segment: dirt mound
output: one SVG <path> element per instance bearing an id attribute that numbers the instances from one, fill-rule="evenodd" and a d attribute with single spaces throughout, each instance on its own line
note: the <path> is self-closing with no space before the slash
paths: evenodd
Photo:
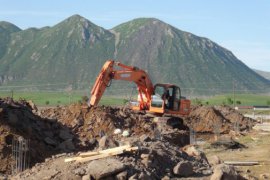
<path id="1" fill-rule="evenodd" d="M 45 109 L 41 111 L 41 116 L 45 118 L 57 119 L 61 123 L 70 128 L 74 134 L 78 137 L 80 146 L 80 150 L 88 149 L 92 147 L 93 142 L 100 139 L 101 137 L 105 135 L 109 137 L 113 136 L 116 140 L 119 136 L 114 135 L 117 128 L 121 133 L 125 130 L 128 134 L 128 136 L 135 137 L 139 137 L 142 135 L 147 135 L 152 137 L 157 135 L 157 123 L 153 123 L 153 116 L 149 116 L 143 112 L 134 111 L 128 108 L 110 107 L 101 106 L 92 108 L 89 110 L 81 108 L 83 107 L 79 104 L 71 104 L 73 105 L 63 107 L 51 108 Z M 169 134 L 168 137 L 173 139 L 172 135 L 178 133 L 177 137 L 181 136 L 181 133 L 177 132 L 169 132 L 167 131 L 162 134 Z M 185 134 L 183 138 L 187 138 L 189 136 L 183 132 L 182 135 Z M 186 143 L 182 142 L 183 146 L 189 142 L 185 141 Z"/>
<path id="2" fill-rule="evenodd" d="M 219 111 L 220 111 L 221 114 L 233 124 L 236 125 L 238 124 L 239 126 L 239 130 L 241 131 L 248 130 L 254 126 L 255 125 L 255 121 L 253 119 L 246 117 L 242 116 L 244 115 L 240 113 L 234 109 L 228 106 L 215 106 L 214 108 Z"/>
<path id="3" fill-rule="evenodd" d="M 190 114 L 185 120 L 185 121 L 194 131 L 202 133 L 227 133 L 231 130 L 241 131 L 248 130 L 254 125 L 254 123 L 253 119 L 245 117 L 241 114 L 235 110 L 227 106 L 193 106 Z"/>
<path id="4" fill-rule="evenodd" d="M 14 179 L 39 179 L 45 177 L 49 179 L 60 179 L 64 177 L 75 179 L 80 179 L 84 176 L 93 176 L 92 172 L 94 171 L 95 165 L 105 166 L 111 164 L 112 167 L 117 166 L 113 172 L 113 168 L 106 169 L 111 176 L 126 179 L 129 177 L 140 179 L 160 179 L 164 177 L 197 176 L 208 175 L 212 172 L 204 155 L 200 156 L 201 152 L 191 148 L 187 153 L 181 148 L 189 143 L 189 132 L 187 126 L 177 117 L 155 117 L 144 112 L 134 111 L 128 108 L 122 107 L 108 107 L 102 106 L 89 109 L 83 108 L 81 104 L 73 104 L 68 106 L 49 108 L 38 111 L 34 104 L 23 100 L 17 102 L 10 99 L 0 99 L 0 158 L 1 162 L 0 169 L 0 173 L 10 174 L 14 160 L 12 156 L 12 144 L 13 140 L 19 137 L 30 140 L 30 166 L 36 164 L 34 167 L 16 175 Z M 228 132 L 237 122 L 240 130 L 244 130 L 250 127 L 249 119 L 244 118 L 242 115 L 227 107 L 194 107 L 191 113 L 184 121 L 197 132 L 214 132 L 218 128 L 222 134 Z M 76 153 L 79 151 L 87 151 L 97 149 L 111 148 L 127 142 L 139 147 L 139 152 L 132 154 L 125 154 L 119 155 L 108 160 L 104 159 L 78 165 L 74 163 L 63 163 L 63 157 L 69 156 L 66 152 Z M 100 172 L 96 172 L 95 177 L 100 177 L 104 175 L 96 176 Z M 196 154 L 197 158 L 189 154 Z M 45 160 L 46 158 L 46 162 L 35 164 Z M 53 156 L 53 158 L 47 158 Z"/>
<path id="5" fill-rule="evenodd" d="M 138 152 L 131 154 L 124 154 L 106 159 L 99 160 L 79 165 L 73 162 L 69 163 L 64 163 L 64 158 L 59 155 L 54 156 L 42 164 L 38 164 L 33 168 L 18 174 L 12 178 L 19 179 L 38 179 L 46 177 L 49 179 L 60 179 L 64 177 L 71 179 L 80 179 L 84 176 L 100 177 L 104 175 L 92 175 L 99 164 L 103 170 L 107 169 L 106 163 L 110 163 L 110 177 L 123 176 L 125 180 L 131 177 L 139 179 L 160 179 L 164 177 L 193 176 L 203 176 L 211 174 L 211 170 L 207 160 L 204 158 L 197 158 L 190 156 L 180 148 L 189 143 L 189 133 L 184 125 L 180 126 L 175 129 L 171 128 L 171 123 L 178 118 L 171 119 L 167 117 L 157 118 L 142 112 L 133 111 L 128 108 L 108 107 L 101 106 L 90 109 L 85 109 L 79 104 L 73 104 L 68 106 L 44 109 L 39 113 L 42 118 L 47 119 L 57 119 L 57 122 L 62 124 L 70 129 L 75 136 L 74 141 L 75 148 L 74 152 L 84 150 L 110 148 L 128 142 L 135 146 L 140 147 Z M 115 130 L 128 132 L 127 136 L 121 133 L 116 135 Z M 171 120 L 169 124 L 165 124 L 167 119 Z M 67 153 L 62 156 L 67 157 Z M 166 166 L 161 165 L 166 163 Z M 120 168 L 121 172 L 117 171 Z M 112 169 L 118 169 L 115 171 Z"/>
<path id="6" fill-rule="evenodd" d="M 12 167 L 15 162 L 13 157 L 12 159 L 12 142 L 20 137 L 21 139 L 25 139 L 30 141 L 30 160 L 29 165 L 31 166 L 38 162 L 41 162 L 45 160 L 45 158 L 62 151 L 67 151 L 67 148 L 63 146 L 69 144 L 73 144 L 65 141 L 73 137 L 72 133 L 66 128 L 55 120 L 50 119 L 42 118 L 33 113 L 36 111 L 36 110 L 31 102 L 23 101 L 25 100 L 18 101 L 14 101 L 9 98 L 5 99 L 0 99 L 0 166 L 0 173 L 9 174 L 11 173 Z"/>
<path id="7" fill-rule="evenodd" d="M 130 179 L 161 179 L 166 176 L 168 180 L 173 177 L 194 176 L 202 177 L 211 175 L 212 171 L 208 162 L 203 156 L 198 157 L 190 156 L 184 151 L 177 146 L 172 145 L 165 141 L 151 139 L 151 143 L 142 141 L 137 141 L 136 144 L 141 148 L 135 153 L 124 154 L 113 157 L 78 164 L 74 162 L 64 163 L 64 159 L 68 156 L 60 157 L 55 157 L 47 160 L 47 161 L 21 173 L 16 175 L 13 179 L 40 179 L 46 177 L 49 179 L 80 179 L 83 177 L 94 177 L 94 179 L 101 179 L 98 177 L 106 178 L 110 177 L 112 179 L 128 179 L 134 177 Z M 188 166 L 182 167 L 178 163 L 184 163 Z"/>

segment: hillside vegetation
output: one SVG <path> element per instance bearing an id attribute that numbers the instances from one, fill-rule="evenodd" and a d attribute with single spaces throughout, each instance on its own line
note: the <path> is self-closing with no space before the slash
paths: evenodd
<path id="1" fill-rule="evenodd" d="M 0 38 L 0 45 L 1 49 L 0 54 L 0 85 L 3 86 L 46 84 L 55 84 L 66 83 L 74 89 L 88 89 L 94 81 L 106 59 L 115 59 L 129 65 L 134 65 L 147 71 L 152 79 L 154 83 L 174 83 L 180 86 L 185 94 L 192 94 L 207 95 L 223 93 L 231 91 L 233 83 L 238 90 L 251 91 L 255 93 L 266 92 L 270 90 L 270 81 L 257 74 L 233 55 L 233 53 L 208 39 L 178 29 L 157 19 L 149 18 L 140 18 L 119 25 L 114 28 L 107 30 L 94 24 L 88 20 L 78 15 L 74 15 L 52 27 L 36 28 L 31 28 L 22 30 L 11 24 L 6 22 L 0 22 Z M 67 87 L 58 87 L 56 86 L 49 90 L 59 90 Z M 26 89 L 37 90 L 39 87 L 26 88 Z M 119 88 L 124 87 L 115 85 Z"/>

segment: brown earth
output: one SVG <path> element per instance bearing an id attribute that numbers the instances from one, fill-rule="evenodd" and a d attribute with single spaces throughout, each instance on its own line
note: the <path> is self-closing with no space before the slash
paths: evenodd
<path id="1" fill-rule="evenodd" d="M 251 129 L 254 124 L 255 123 L 253 119 L 245 117 L 241 114 L 235 110 L 227 106 L 193 106 L 191 111 L 189 115 L 185 120 L 189 127 L 193 129 L 195 132 L 202 133 L 229 133 L 231 129 L 232 130 L 237 131 L 247 131 Z"/>
<path id="2" fill-rule="evenodd" d="M 114 157 L 113 159 L 119 161 L 121 169 L 121 173 L 126 174 L 126 178 L 133 176 L 139 178 L 161 179 L 166 176 L 169 177 L 190 176 L 199 177 L 209 176 L 212 172 L 207 160 L 204 155 L 199 155 L 199 158 L 192 155 L 188 155 L 182 147 L 189 144 L 189 132 L 184 124 L 180 124 L 177 128 L 173 128 L 166 123 L 167 117 L 157 118 L 150 116 L 144 112 L 138 112 L 122 107 L 108 107 L 102 106 L 89 109 L 83 108 L 81 104 L 73 104 L 68 106 L 49 108 L 38 111 L 34 104 L 23 100 L 16 102 L 11 99 L 0 99 L 0 158 L 1 162 L 0 169 L 0 174 L 11 174 L 11 166 L 14 161 L 11 154 L 12 140 L 20 136 L 30 141 L 31 166 L 36 165 L 32 168 L 13 177 L 16 179 L 39 179 L 48 175 L 48 179 L 60 179 L 63 177 L 74 177 L 70 179 L 82 178 L 89 175 L 89 162 L 81 165 L 75 164 L 66 164 L 62 162 L 63 157 L 69 156 L 68 152 L 76 153 L 80 151 L 85 151 L 108 148 L 114 147 L 129 142 L 135 146 L 139 146 L 140 150 L 134 154 L 125 154 Z M 239 122 L 240 130 L 245 130 L 249 128 L 248 120 L 244 118 L 238 113 L 227 107 L 193 107 L 192 112 L 184 121 L 197 132 L 209 132 L 213 133 L 217 125 L 215 124 L 221 124 L 222 133 L 228 132 L 232 127 L 234 122 Z M 173 121 L 179 118 L 168 118 Z M 56 155 L 60 153 L 66 153 L 62 155 Z M 187 174 L 181 174 L 184 172 L 190 172 Z M 45 162 L 40 164 L 35 164 L 39 162 Z M 115 173 L 113 176 L 121 175 Z M 180 168 L 187 168 L 187 171 Z M 126 134 L 122 135 L 123 130 Z M 117 130 L 119 134 L 114 133 Z"/>
<path id="3" fill-rule="evenodd" d="M 218 156 L 222 161 L 258 161 L 260 165 L 248 166 L 236 166 L 238 172 L 247 179 L 270 179 L 269 169 L 270 171 L 270 162 L 269 160 L 270 156 L 269 152 L 270 146 L 270 134 L 267 132 L 257 131 L 253 131 L 245 136 L 241 136 L 237 138 L 238 142 L 245 145 L 248 148 L 234 149 L 229 149 L 222 147 L 214 148 L 210 148 L 208 143 L 204 144 L 202 148 L 203 148 L 210 163 L 214 156 Z"/>
<path id="4" fill-rule="evenodd" d="M 0 149 L 1 149 L 0 155 L 1 161 L 1 169 L 0 173 L 7 174 L 11 174 L 12 166 L 14 161 L 11 155 L 12 140 L 21 137 L 30 140 L 30 150 L 31 158 L 30 166 L 43 161 L 47 158 L 55 154 L 66 152 L 76 152 L 84 150 L 92 150 L 101 146 L 98 142 L 102 137 L 108 137 L 109 142 L 102 148 L 106 148 L 116 146 L 127 140 L 131 142 L 136 141 L 141 138 L 142 141 L 156 138 L 160 140 L 164 139 L 167 143 L 171 142 L 179 147 L 183 146 L 189 143 L 189 132 L 181 130 L 166 128 L 165 127 L 158 131 L 156 127 L 158 123 L 153 123 L 153 117 L 148 116 L 142 112 L 135 112 L 129 109 L 106 107 L 95 107 L 90 110 L 82 108 L 81 104 L 74 104 L 70 106 L 51 108 L 41 111 L 37 111 L 33 104 L 22 100 L 18 102 L 8 99 L 1 99 L 0 104 L 1 111 L 0 116 L 0 127 L 1 133 L 0 137 L 1 143 Z M 119 134 L 115 136 L 114 132 L 117 128 L 122 131 L 127 130 L 128 134 L 126 138 Z"/>
<path id="5" fill-rule="evenodd" d="M 11 157 L 12 145 L 12 141 L 20 137 L 30 140 L 30 166 L 45 160 L 45 158 L 57 153 L 71 151 L 65 148 L 61 144 L 63 143 L 68 139 L 62 135 L 65 134 L 72 134 L 69 129 L 64 126 L 53 119 L 42 118 L 32 112 L 36 111 L 31 107 L 30 103 L 23 100 L 16 102 L 9 98 L 4 99 L 0 99 L 0 165 L 0 173 L 11 174 L 12 166 L 14 162 Z"/>
<path id="6" fill-rule="evenodd" d="M 86 139 L 91 139 L 103 136 L 104 135 L 110 136 L 113 135 L 115 129 L 128 130 L 130 131 L 131 135 L 135 135 L 139 136 L 145 134 L 152 135 L 153 133 L 154 125 L 151 121 L 152 118 L 147 116 L 143 112 L 133 111 L 128 108 L 106 107 L 105 106 L 95 107 L 89 110 L 87 109 L 83 109 L 81 104 L 73 104 L 72 105 L 63 107 L 49 108 L 41 111 L 41 117 L 57 119 L 60 122 L 70 128 L 79 136 L 81 140 Z"/>

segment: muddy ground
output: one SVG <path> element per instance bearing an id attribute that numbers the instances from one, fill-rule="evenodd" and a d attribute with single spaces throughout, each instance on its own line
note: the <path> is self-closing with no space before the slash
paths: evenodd
<path id="1" fill-rule="evenodd" d="M 23 179 L 35 179 L 39 178 L 56 179 L 80 179 L 87 176 L 100 177 L 97 175 L 91 175 L 92 170 L 91 162 L 81 164 L 71 163 L 63 163 L 63 159 L 67 157 L 72 156 L 81 151 L 86 151 L 116 147 L 123 144 L 128 143 L 141 148 L 135 153 L 125 154 L 109 158 L 113 160 L 101 160 L 94 162 L 97 164 L 116 164 L 115 171 L 111 170 L 110 177 L 127 179 L 132 177 L 135 179 L 153 179 L 185 177 L 204 178 L 209 179 L 213 172 L 213 168 L 208 162 L 203 152 L 196 148 L 187 146 L 189 143 L 189 132 L 187 126 L 199 133 L 217 133 L 217 126 L 220 134 L 228 134 L 236 127 L 238 132 L 248 132 L 254 124 L 252 120 L 244 117 L 236 111 L 228 107 L 216 106 L 218 107 L 199 106 L 193 107 L 189 116 L 183 118 L 184 122 L 180 127 L 174 129 L 162 122 L 162 118 L 158 119 L 143 112 L 139 112 L 133 111 L 128 108 L 112 107 L 101 106 L 90 109 L 83 108 L 82 104 L 74 104 L 67 106 L 43 109 L 42 112 L 38 110 L 33 103 L 22 100 L 17 102 L 7 98 L 8 99 L 0 99 L 0 173 L 5 177 L 12 174 L 12 167 L 15 163 L 12 154 L 12 140 L 21 137 L 30 140 L 30 169 L 16 175 L 12 178 Z"/>

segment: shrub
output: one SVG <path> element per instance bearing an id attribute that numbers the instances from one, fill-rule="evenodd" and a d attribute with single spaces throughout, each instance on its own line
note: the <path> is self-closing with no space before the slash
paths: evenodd
<path id="1" fill-rule="evenodd" d="M 85 103 L 90 99 L 86 96 L 82 96 L 81 98 L 81 102 Z"/>
<path id="2" fill-rule="evenodd" d="M 227 99 L 227 103 L 230 105 L 234 104 L 233 103 L 233 100 L 232 99 L 228 97 Z"/>
<path id="3" fill-rule="evenodd" d="M 194 103 L 197 105 L 201 105 L 202 103 L 202 101 L 200 99 L 196 98 L 195 97 Z"/>
<path id="4" fill-rule="evenodd" d="M 123 99 L 123 103 L 124 105 L 128 103 L 130 101 L 126 99 Z"/>

